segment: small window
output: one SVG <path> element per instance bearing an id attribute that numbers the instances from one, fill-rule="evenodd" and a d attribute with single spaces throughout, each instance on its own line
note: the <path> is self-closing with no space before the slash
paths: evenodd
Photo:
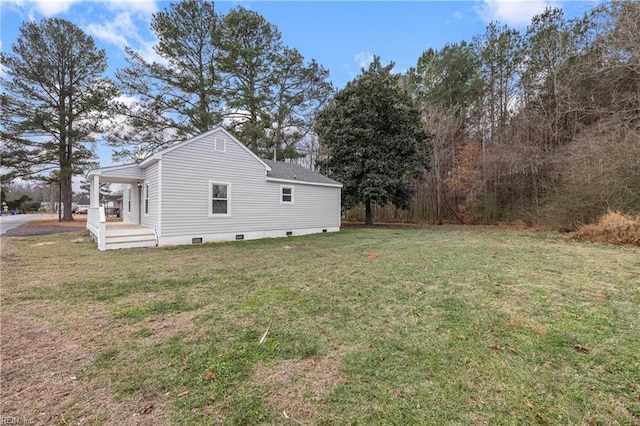
<path id="1" fill-rule="evenodd" d="M 145 214 L 149 214 L 149 185 L 147 184 L 145 184 L 145 199 L 144 212 Z"/>
<path id="2" fill-rule="evenodd" d="M 216 137 L 215 140 L 215 151 L 225 152 L 226 150 L 226 139 Z"/>
<path id="3" fill-rule="evenodd" d="M 221 216 L 230 216 L 230 183 L 210 182 L 210 215 Z"/>
<path id="4" fill-rule="evenodd" d="M 281 186 L 281 204 L 293 204 L 294 202 L 294 188 L 290 186 Z"/>
<path id="5" fill-rule="evenodd" d="M 128 213 L 131 213 L 131 202 L 132 192 L 130 187 L 128 190 Z"/>

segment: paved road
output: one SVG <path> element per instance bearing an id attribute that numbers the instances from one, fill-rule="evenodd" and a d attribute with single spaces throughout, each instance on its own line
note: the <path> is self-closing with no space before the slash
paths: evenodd
<path id="1" fill-rule="evenodd" d="M 39 214 L 22 214 L 20 215 L 4 215 L 0 216 L 0 235 L 3 235 L 9 230 L 17 227 L 24 223 L 28 222 L 32 220 L 44 218 Z"/>

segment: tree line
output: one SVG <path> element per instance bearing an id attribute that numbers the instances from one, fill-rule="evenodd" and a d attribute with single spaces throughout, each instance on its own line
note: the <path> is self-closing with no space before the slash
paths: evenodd
<path id="1" fill-rule="evenodd" d="M 414 182 L 415 196 L 409 213 L 388 208 L 379 212 L 391 218 L 400 216 L 413 221 L 483 223 L 519 220 L 529 223 L 545 223 L 568 229 L 593 221 L 608 210 L 632 213 L 640 211 L 640 47 L 640 3 L 633 1 L 614 1 L 597 7 L 581 17 L 566 19 L 561 9 L 552 8 L 534 17 L 524 33 L 495 22 L 488 25 L 485 32 L 470 40 L 446 45 L 441 49 L 427 49 L 418 60 L 416 66 L 403 75 L 404 85 L 419 105 L 423 127 L 432 134 L 432 168 L 425 173 L 423 182 Z"/>
<path id="2" fill-rule="evenodd" d="M 223 15 L 216 14 L 213 3 L 197 0 L 184 0 L 154 15 L 150 26 L 158 41 L 155 50 L 159 59 L 150 62 L 132 49 L 127 49 L 127 66 L 117 71 L 115 80 L 105 79 L 106 55 L 73 23 L 58 19 L 24 24 L 11 54 L 2 54 L 3 78 L 1 129 L 3 165 L 10 173 L 2 178 L 41 176 L 59 182 L 63 203 L 71 202 L 71 176 L 92 167 L 96 136 L 105 134 L 119 161 L 139 161 L 159 149 L 222 124 L 260 156 L 271 156 L 275 149 L 279 159 L 296 159 L 343 182 L 343 202 L 349 218 L 426 222 L 495 223 L 505 221 L 543 222 L 567 228 L 592 221 L 608 209 L 637 213 L 640 202 L 640 3 L 622 0 L 600 5 L 581 17 L 566 19 L 561 9 L 552 8 L 534 17 L 524 33 L 492 21 L 481 35 L 436 49 L 427 49 L 408 72 L 395 74 L 377 58 L 343 89 L 334 93 L 327 70 L 283 43 L 277 28 L 253 11 L 238 7 Z"/>
<path id="3" fill-rule="evenodd" d="M 597 7 L 582 17 L 566 19 L 562 10 L 554 7 L 534 17 L 524 33 L 492 21 L 483 33 L 473 39 L 426 50 L 406 73 L 393 77 L 377 61 L 336 95 L 318 120 L 317 131 L 327 156 L 323 167 L 345 184 L 343 197 L 347 218 L 372 223 L 374 212 L 380 221 L 487 223 L 508 222 L 543 223 L 568 230 L 593 221 L 610 209 L 632 214 L 640 210 L 640 20 L 640 2 L 616 1 Z M 383 82 L 395 77 L 393 97 Z M 421 126 L 421 134 L 397 115 L 400 110 L 403 118 Z M 415 164 L 420 164 L 418 177 Z"/>

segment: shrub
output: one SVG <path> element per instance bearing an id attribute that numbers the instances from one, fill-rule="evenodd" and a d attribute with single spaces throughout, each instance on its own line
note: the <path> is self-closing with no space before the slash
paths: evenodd
<path id="1" fill-rule="evenodd" d="M 594 224 L 583 226 L 576 233 L 576 237 L 604 243 L 621 244 L 631 244 L 640 246 L 640 215 L 636 216 L 625 215 L 617 212 L 609 212 L 604 215 Z"/>

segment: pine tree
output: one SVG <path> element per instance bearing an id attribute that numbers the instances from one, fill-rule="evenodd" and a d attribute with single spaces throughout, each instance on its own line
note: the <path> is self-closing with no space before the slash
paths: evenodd
<path id="1" fill-rule="evenodd" d="M 116 96 L 117 91 L 110 81 L 102 77 L 107 65 L 106 52 L 97 48 L 93 39 L 71 22 L 60 19 L 44 19 L 40 23 L 28 22 L 22 25 L 19 38 L 12 47 L 12 53 L 2 54 L 1 61 L 5 73 L 1 80 L 3 91 L 1 97 L 2 114 L 0 114 L 3 166 L 10 171 L 3 177 L 3 181 L 17 177 L 49 179 L 56 178 L 59 184 L 65 220 L 73 220 L 71 209 L 72 197 L 72 176 L 83 172 L 94 164 L 94 133 L 100 131 L 100 122 L 105 116 L 109 100 Z"/>
<path id="2" fill-rule="evenodd" d="M 208 131 L 222 122 L 221 78 L 217 63 L 218 50 L 217 45 L 218 17 L 215 12 L 213 3 L 200 0 L 188 0 L 172 4 L 165 10 L 154 15 L 150 28 L 159 40 L 155 50 L 163 62 L 149 62 L 131 48 L 127 48 L 129 66 L 120 70 L 116 73 L 122 92 L 133 98 L 135 102 L 119 105 L 119 114 L 125 118 L 123 125 L 112 133 L 110 140 L 112 146 L 118 148 L 115 158 L 121 160 L 141 160 L 156 151 L 183 139 Z"/>
<path id="3" fill-rule="evenodd" d="M 232 10 L 223 18 L 220 33 L 220 65 L 225 77 L 224 97 L 231 123 L 230 130 L 254 152 L 264 156 L 277 149 L 279 158 L 293 158 L 297 156 L 296 143 L 312 129 L 316 111 L 326 103 L 333 89 L 328 80 L 328 71 L 313 61 L 306 66 L 303 56 L 296 50 L 283 45 L 281 35 L 276 26 L 254 11 L 239 7 Z"/>

